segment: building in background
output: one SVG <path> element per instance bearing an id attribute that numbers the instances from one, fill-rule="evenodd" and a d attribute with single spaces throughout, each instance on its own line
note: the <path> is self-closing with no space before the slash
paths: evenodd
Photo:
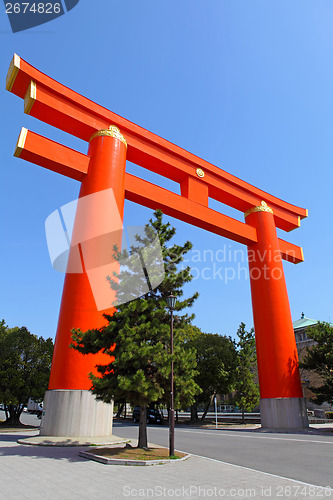
<path id="1" fill-rule="evenodd" d="M 294 331 L 299 360 L 301 362 L 306 355 L 307 349 L 312 347 L 316 342 L 308 336 L 307 329 L 316 325 L 319 320 L 316 320 L 305 317 L 303 311 L 300 319 L 293 322 Z M 318 374 L 311 370 L 300 369 L 304 397 L 306 401 L 306 406 L 308 410 L 321 410 L 325 411 L 332 410 L 332 406 L 328 403 L 324 403 L 321 405 L 316 404 L 309 400 L 316 395 L 309 389 L 310 385 L 315 387 L 321 385 L 321 378 Z"/>

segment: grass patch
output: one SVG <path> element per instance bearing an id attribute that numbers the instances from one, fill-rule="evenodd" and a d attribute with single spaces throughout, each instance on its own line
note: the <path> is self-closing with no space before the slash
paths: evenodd
<path id="1" fill-rule="evenodd" d="M 109 458 L 132 460 L 158 460 L 175 459 L 179 459 L 186 455 L 185 453 L 177 452 L 171 457 L 169 457 L 169 450 L 166 448 L 141 448 L 129 447 L 128 445 L 125 447 L 103 447 L 99 448 L 89 449 L 89 453 Z"/>

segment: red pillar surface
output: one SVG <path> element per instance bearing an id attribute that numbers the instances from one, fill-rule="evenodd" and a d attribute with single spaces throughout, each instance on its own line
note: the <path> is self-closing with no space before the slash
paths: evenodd
<path id="1" fill-rule="evenodd" d="M 83 331 L 92 328 L 99 328 L 107 323 L 102 314 L 112 314 L 114 308 L 98 311 L 86 271 L 79 274 L 66 273 L 57 330 L 49 386 L 49 390 L 59 389 L 86 390 L 92 386 L 88 376 L 88 372 L 94 372 L 95 364 L 103 364 L 109 357 L 100 354 L 94 355 L 83 355 L 68 347 L 71 342 L 71 330 L 78 327 Z M 88 154 L 90 161 L 87 175 L 82 182 L 79 199 L 100 191 L 112 188 L 118 208 L 119 213 L 122 221 L 124 207 L 125 187 L 126 143 L 116 127 L 109 127 L 113 130 L 103 130 L 93 135 L 90 144 Z M 93 248 L 95 252 L 103 254 L 105 241 L 102 237 L 100 241 L 94 240 Z M 92 214 L 86 221 L 87 226 L 97 224 L 96 214 Z M 76 217 L 73 234 L 77 228 L 77 217 Z M 108 214 L 99 213 L 98 219 Z M 81 255 L 82 259 L 82 248 L 79 244 Z M 69 258 L 69 263 L 71 260 L 72 249 Z"/>
<path id="2" fill-rule="evenodd" d="M 252 226 L 256 229 L 258 242 L 248 246 L 248 255 L 255 333 L 256 339 L 258 367 L 261 399 L 268 398 L 302 398 L 302 388 L 298 365 L 298 357 L 287 291 L 273 213 L 266 203 L 262 202 L 261 206 L 253 208 L 245 214 L 247 224 Z"/>

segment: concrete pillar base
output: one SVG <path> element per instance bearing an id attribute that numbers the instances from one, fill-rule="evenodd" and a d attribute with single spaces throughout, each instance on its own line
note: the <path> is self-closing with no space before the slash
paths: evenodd
<path id="1" fill-rule="evenodd" d="M 309 425 L 305 403 L 303 398 L 298 398 L 266 398 L 260 400 L 260 406 L 261 422 L 262 428 L 279 429 L 295 429 L 308 428 Z"/>
<path id="2" fill-rule="evenodd" d="M 113 402 L 109 404 L 96 400 L 94 395 L 89 390 L 50 390 L 45 393 L 43 414 L 41 419 L 40 436 L 58 436 L 71 438 L 72 437 L 79 438 L 99 436 L 112 436 L 113 410 Z"/>

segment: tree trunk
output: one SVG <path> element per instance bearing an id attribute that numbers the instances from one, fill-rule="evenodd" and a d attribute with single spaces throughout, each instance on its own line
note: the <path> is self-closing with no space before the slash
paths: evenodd
<path id="1" fill-rule="evenodd" d="M 191 415 L 190 420 L 191 422 L 193 421 L 197 421 L 198 419 L 197 406 L 198 405 L 195 404 L 191 405 L 190 409 L 191 411 Z"/>
<path id="2" fill-rule="evenodd" d="M 201 418 L 201 420 L 203 423 L 208 412 L 209 408 L 210 407 L 215 396 L 214 394 L 210 399 L 207 405 Z"/>
<path id="3" fill-rule="evenodd" d="M 124 408 L 125 403 L 124 402 L 120 404 L 119 402 L 118 406 L 118 410 L 116 416 L 116 418 L 119 418 Z"/>
<path id="4" fill-rule="evenodd" d="M 15 426 L 20 425 L 20 421 L 16 414 L 9 414 L 9 416 L 6 421 L 6 424 L 13 424 Z"/>
<path id="5" fill-rule="evenodd" d="M 147 437 L 147 406 L 142 407 L 141 405 L 140 410 L 140 414 L 139 431 L 138 448 L 147 448 L 148 444 Z"/>
<path id="6" fill-rule="evenodd" d="M 242 410 L 242 423 L 245 424 L 245 408 L 243 405 Z"/>
<path id="7" fill-rule="evenodd" d="M 17 426 L 15 425 L 20 425 L 20 416 L 22 412 L 22 410 L 19 410 L 18 407 L 17 407 L 13 405 L 9 405 L 8 408 L 6 405 L 6 424 L 9 424 L 7 423 Z"/>

